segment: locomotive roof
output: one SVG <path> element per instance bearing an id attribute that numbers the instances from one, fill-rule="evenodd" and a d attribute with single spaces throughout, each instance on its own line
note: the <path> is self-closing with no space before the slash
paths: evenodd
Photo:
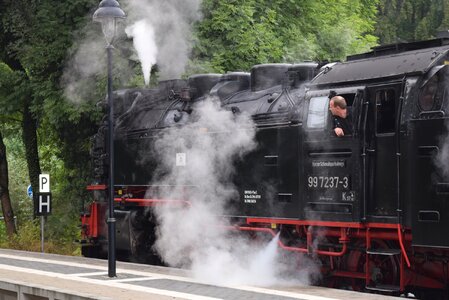
<path id="1" fill-rule="evenodd" d="M 360 59 L 350 60 L 345 62 L 337 63 L 324 69 L 317 77 L 311 81 L 310 85 L 322 85 L 349 82 L 370 80 L 380 78 L 402 76 L 408 74 L 422 74 L 427 72 L 435 63 L 439 61 L 441 57 L 447 53 L 449 49 L 449 45 L 444 46 L 408 51 L 392 54 Z"/>

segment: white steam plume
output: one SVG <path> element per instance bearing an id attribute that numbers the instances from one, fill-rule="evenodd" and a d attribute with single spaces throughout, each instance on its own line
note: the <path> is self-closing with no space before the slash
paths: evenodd
<path id="1" fill-rule="evenodd" d="M 281 274 L 287 274 L 294 263 L 283 264 L 277 248 L 278 235 L 269 244 L 267 239 L 257 242 L 229 229 L 227 221 L 218 217 L 227 213 L 230 204 L 229 200 L 240 198 L 231 180 L 236 160 L 255 148 L 255 127 L 248 115 L 243 114 L 235 115 L 220 108 L 219 101 L 210 99 L 196 105 L 191 116 L 197 121 L 180 128 L 166 131 L 156 142 L 155 149 L 161 169 L 158 181 L 151 184 L 175 187 L 163 197 L 170 199 L 185 199 L 188 189 L 191 206 L 186 207 L 158 206 L 155 212 L 159 223 L 155 248 L 165 262 L 172 266 L 190 268 L 196 278 L 206 282 L 225 285 L 245 284 L 258 285 L 272 285 L 286 282 Z M 295 269 L 295 278 L 307 283 L 312 269 L 316 271 L 316 267 L 307 260 L 296 256 L 293 260 L 302 259 L 302 265 L 309 265 L 306 273 L 298 274 L 298 269 Z M 176 166 L 176 154 L 185 153 L 187 163 Z"/>
<path id="2" fill-rule="evenodd" d="M 156 0 L 129 0 L 122 3 L 128 14 L 128 24 L 134 27 L 135 22 L 145 21 L 147 25 L 146 28 L 152 28 L 154 35 L 153 39 L 145 30 L 133 33 L 133 37 L 139 39 L 141 44 L 146 43 L 148 47 L 155 43 L 157 48 L 156 59 L 160 73 L 160 79 L 168 79 L 179 78 L 183 73 L 187 64 L 192 46 L 192 36 L 191 27 L 194 22 L 200 20 L 201 16 L 200 12 L 201 0 L 166 0 L 162 1 Z M 150 56 L 149 52 L 144 54 L 146 57 Z M 141 58 L 140 50 L 136 48 Z"/>
<path id="3" fill-rule="evenodd" d="M 138 55 L 139 59 L 141 63 L 143 75 L 144 75 L 145 85 L 149 85 L 151 70 L 152 66 L 156 63 L 157 52 L 158 54 L 155 38 L 153 27 L 144 20 L 142 20 L 137 22 L 133 25 L 126 28 L 126 32 L 128 36 L 133 38 L 133 43 Z"/>

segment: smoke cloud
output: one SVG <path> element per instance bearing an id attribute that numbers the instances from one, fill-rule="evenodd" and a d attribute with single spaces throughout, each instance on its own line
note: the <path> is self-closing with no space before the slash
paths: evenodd
<path id="1" fill-rule="evenodd" d="M 166 131 L 156 142 L 155 149 L 160 165 L 157 181 L 151 184 L 173 187 L 164 197 L 170 199 L 185 199 L 187 193 L 191 205 L 183 207 L 159 206 L 155 211 L 158 221 L 156 249 L 164 261 L 169 265 L 191 269 L 195 277 L 206 282 L 224 285 L 271 285 L 289 282 L 285 277 L 300 260 L 302 264 L 308 265 L 307 271 L 298 276 L 298 268 L 294 268 L 296 281 L 301 278 L 303 283 L 307 283 L 312 268 L 316 271 L 315 265 L 302 256 L 289 257 L 287 264 L 284 255 L 280 255 L 277 244 L 279 235 L 270 241 L 268 236 L 263 234 L 254 239 L 250 239 L 236 231 L 230 230 L 229 223 L 218 216 L 227 214 L 231 199 L 240 199 L 231 178 L 235 171 L 234 163 L 256 147 L 255 138 L 255 127 L 249 116 L 244 114 L 234 115 L 229 111 L 221 109 L 218 100 L 208 99 L 195 107 L 191 116 L 195 121 L 183 127 Z M 186 158 L 176 162 L 180 155 Z"/>
<path id="2" fill-rule="evenodd" d="M 162 1 L 154 0 L 121 0 L 121 5 L 127 16 L 124 24 L 119 24 L 115 46 L 116 48 L 113 53 L 114 77 L 114 82 L 120 86 L 127 85 L 135 74 L 134 67 L 135 63 L 133 53 L 135 52 L 141 64 L 146 85 L 149 81 L 151 68 L 156 63 L 158 67 L 160 80 L 179 78 L 184 72 L 192 47 L 192 25 L 201 19 L 200 9 L 202 0 L 166 0 Z M 72 101 L 79 103 L 87 99 L 98 98 L 95 94 L 99 80 L 98 76 L 104 77 L 106 73 L 106 53 L 105 49 L 106 43 L 99 25 L 89 22 L 83 29 L 78 32 L 75 40 L 74 47 L 69 54 L 61 83 L 64 88 L 66 97 Z M 126 35 L 133 39 L 133 43 L 126 39 Z M 126 26 L 126 34 L 124 30 Z"/>
<path id="3" fill-rule="evenodd" d="M 77 37 L 73 47 L 68 54 L 67 61 L 62 75 L 61 84 L 64 89 L 64 94 L 66 98 L 75 103 L 85 103 L 88 99 L 98 100 L 99 97 L 104 97 L 104 93 L 101 95 L 95 95 L 98 90 L 98 85 L 107 73 L 106 42 L 104 38 L 99 24 L 90 23 L 77 33 Z M 124 41 L 120 36 L 120 31 L 118 41 L 116 47 L 113 51 L 113 71 L 114 83 L 120 86 L 127 82 L 134 76 L 133 63 L 124 53 L 129 52 L 128 48 L 132 47 L 131 43 Z"/>
<path id="4" fill-rule="evenodd" d="M 105 45 L 102 38 L 98 36 L 92 28 L 86 27 L 86 35 L 77 42 L 78 46 L 71 54 L 63 73 L 62 80 L 62 84 L 64 87 L 65 96 L 73 102 L 79 103 L 88 98 L 95 88 L 92 84 L 93 81 L 88 79 L 106 72 L 106 68 Z"/>

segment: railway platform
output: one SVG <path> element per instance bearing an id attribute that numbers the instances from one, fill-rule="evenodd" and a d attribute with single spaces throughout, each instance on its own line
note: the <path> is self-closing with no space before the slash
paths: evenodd
<path id="1" fill-rule="evenodd" d="M 129 263 L 117 262 L 117 277 L 111 278 L 107 276 L 107 261 L 95 259 L 0 249 L 0 300 L 40 300 L 49 299 L 53 300 L 121 299 L 156 299 L 160 300 L 176 299 L 213 300 L 219 299 L 230 300 L 242 299 L 255 300 L 269 300 L 273 299 L 286 300 L 298 299 L 305 300 L 350 300 L 354 299 L 375 300 L 391 300 L 400 298 L 317 287 L 303 286 L 273 287 L 267 288 L 244 286 L 216 286 L 199 282 L 189 276 L 189 272 L 185 270 Z"/>

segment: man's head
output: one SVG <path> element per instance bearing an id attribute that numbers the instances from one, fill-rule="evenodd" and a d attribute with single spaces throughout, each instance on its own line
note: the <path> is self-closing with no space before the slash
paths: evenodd
<path id="1" fill-rule="evenodd" d="M 346 100 L 341 96 L 335 96 L 333 97 L 332 97 L 329 103 L 329 108 L 332 114 L 332 115 L 341 117 L 342 118 L 346 118 L 347 114 L 347 109 L 346 111 L 347 105 Z"/>

